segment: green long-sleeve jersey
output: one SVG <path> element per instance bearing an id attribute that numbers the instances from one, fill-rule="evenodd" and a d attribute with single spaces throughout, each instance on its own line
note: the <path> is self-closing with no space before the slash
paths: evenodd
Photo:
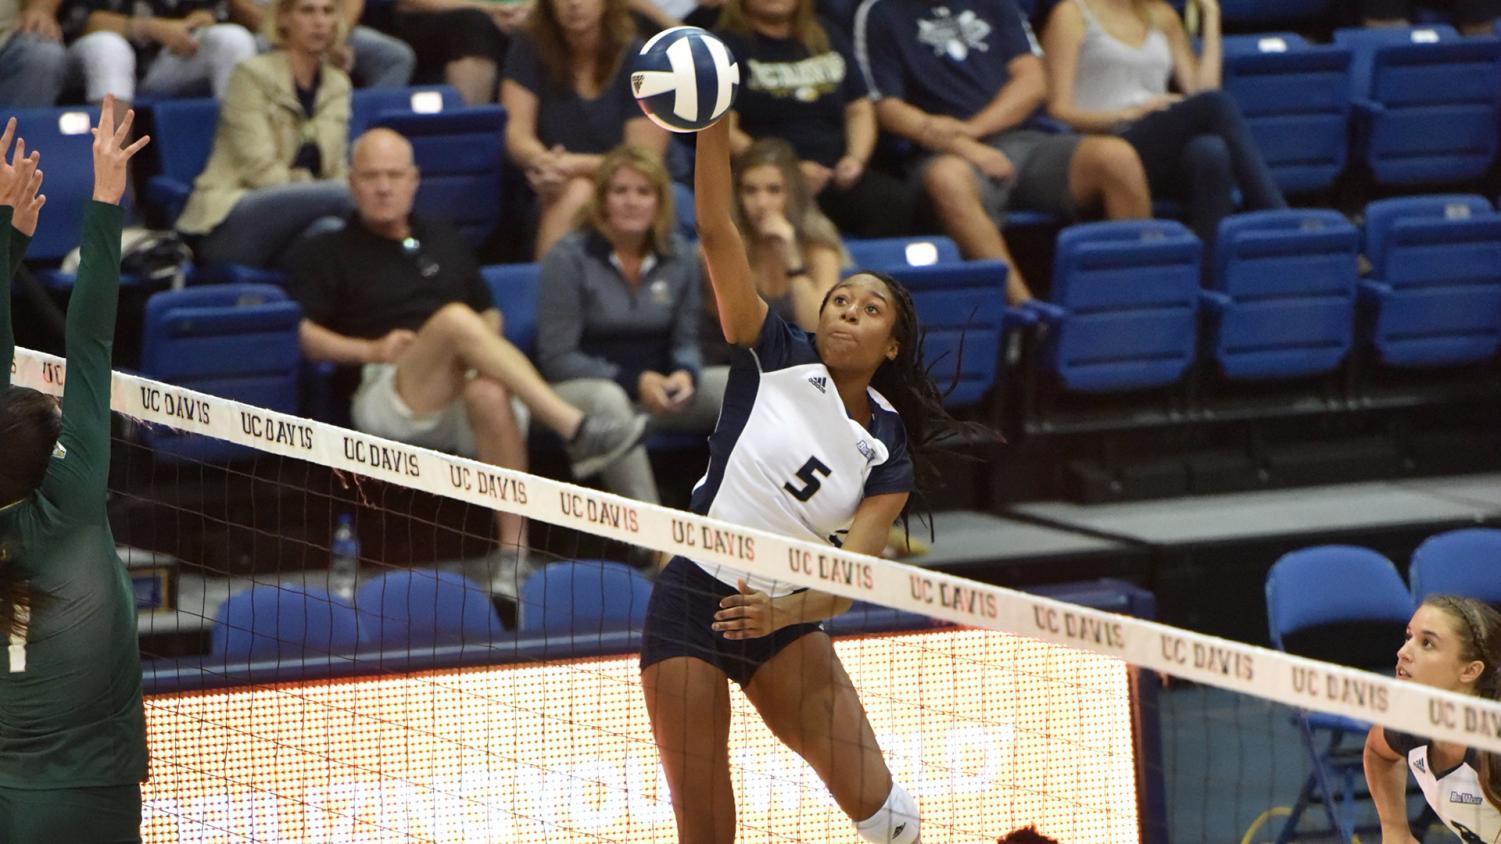
<path id="1" fill-rule="evenodd" d="M 8 565 L 16 565 L 38 598 L 23 642 L 13 640 L 0 664 L 0 788 L 41 789 L 122 785 L 143 781 L 148 770 L 136 615 L 129 577 L 117 554 L 106 512 L 110 443 L 111 353 L 117 309 L 122 211 L 117 205 L 91 202 L 84 216 L 80 270 L 67 313 L 66 376 L 59 443 L 39 490 L 0 513 L 0 532 L 16 551 Z M 9 386 L 14 347 L 9 310 L 9 273 L 0 280 L 0 386 Z M 0 268 L 12 269 L 18 256 L 8 254 L 18 241 L 0 237 Z M 11 208 L 0 208 L 0 227 L 11 232 Z"/>

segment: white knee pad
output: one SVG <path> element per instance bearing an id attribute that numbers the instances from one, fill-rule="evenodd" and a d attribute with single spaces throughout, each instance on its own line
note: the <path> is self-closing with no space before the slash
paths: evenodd
<path id="1" fill-rule="evenodd" d="M 914 844 L 919 838 L 918 806 L 899 784 L 893 782 L 892 788 L 882 807 L 870 817 L 855 824 L 858 834 L 866 841 L 876 844 Z"/>

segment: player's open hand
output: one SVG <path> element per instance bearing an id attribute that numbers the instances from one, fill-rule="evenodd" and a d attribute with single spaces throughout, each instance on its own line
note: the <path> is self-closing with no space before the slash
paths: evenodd
<path id="1" fill-rule="evenodd" d="M 721 600 L 712 629 L 721 633 L 726 639 L 737 640 L 765 637 L 781 627 L 777 619 L 778 614 L 771 598 L 767 593 L 749 588 L 747 582 L 742 578 L 737 583 L 738 594 L 730 595 Z"/>
<path id="2" fill-rule="evenodd" d="M 124 192 L 127 179 L 127 166 L 130 159 L 149 142 L 150 136 L 143 136 L 127 146 L 134 117 L 134 110 L 127 110 L 119 125 L 115 125 L 115 109 L 113 95 L 106 95 L 102 104 L 98 124 L 93 131 L 94 200 L 111 204 L 118 204 Z"/>

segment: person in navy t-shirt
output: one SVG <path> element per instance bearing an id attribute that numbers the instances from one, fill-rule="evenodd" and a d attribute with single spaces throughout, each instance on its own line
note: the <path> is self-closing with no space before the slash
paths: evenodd
<path id="1" fill-rule="evenodd" d="M 883 129 L 909 140 L 927 154 L 918 171 L 942 224 L 968 258 L 995 258 L 1011 264 L 1007 295 L 1014 304 L 1033 295 L 1010 258 L 999 229 L 1009 208 L 1043 211 L 1068 220 L 1099 209 L 1111 220 L 1150 217 L 1150 195 L 1140 160 L 1129 144 L 1118 138 L 1054 134 L 1039 128 L 1035 120 L 1046 97 L 1046 79 L 1034 37 L 1014 0 L 864 0 L 856 15 L 855 51 Z"/>

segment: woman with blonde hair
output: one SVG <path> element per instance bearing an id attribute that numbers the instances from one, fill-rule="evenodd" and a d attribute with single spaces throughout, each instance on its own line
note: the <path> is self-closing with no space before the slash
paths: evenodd
<path id="1" fill-rule="evenodd" d="M 1206 244 L 1213 244 L 1219 221 L 1235 210 L 1234 193 L 1238 187 L 1246 210 L 1286 208 L 1287 204 L 1234 101 L 1221 90 L 1221 45 L 1219 0 L 1190 0 L 1188 9 L 1198 16 L 1201 50 L 1196 54 L 1179 14 L 1164 0 L 1063 0 L 1050 13 L 1043 40 L 1050 115 L 1082 133 L 1116 135 L 1130 143 L 1142 161 L 1153 198 L 1175 198 L 1187 204 L 1190 225 Z M 1168 93 L 1170 78 L 1181 94 Z"/>
<path id="2" fill-rule="evenodd" d="M 232 74 L 222 104 L 211 156 L 177 224 L 177 229 L 196 240 L 195 249 L 200 260 L 266 266 L 279 263 L 293 242 L 314 222 L 326 217 L 344 217 L 354 209 L 346 181 L 346 149 L 351 103 L 351 79 L 330 61 L 331 52 L 342 43 L 348 29 L 339 0 L 274 0 L 263 21 L 264 33 L 275 49 L 241 63 Z"/>
<path id="3" fill-rule="evenodd" d="M 560 239 L 542 261 L 538 315 L 538 367 L 563 398 L 585 412 L 628 419 L 643 410 L 649 414 L 648 431 L 705 434 L 713 430 L 728 373 L 723 367 L 703 368 L 698 338 L 701 270 L 697 252 L 676 232 L 669 175 L 654 151 L 624 145 L 603 156 L 595 170 L 589 202 L 576 229 Z M 639 500 L 657 503 L 658 493 L 645 449 L 640 446 L 602 472 L 607 489 Z"/>
<path id="4" fill-rule="evenodd" d="M 808 330 L 814 327 L 825 294 L 839 281 L 840 271 L 847 257 L 837 229 L 815 204 L 793 148 L 785 140 L 770 138 L 755 141 L 734 159 L 735 200 L 731 213 L 745 243 L 758 292 L 784 319 Z"/>
<path id="5" fill-rule="evenodd" d="M 539 260 L 572 226 L 594 191 L 594 176 L 604 153 L 624 143 L 642 146 L 660 157 L 666 147 L 666 133 L 650 122 L 637 107 L 629 85 L 630 60 L 642 45 L 625 0 L 541 0 L 533 11 L 527 30 L 514 42 L 507 57 L 499 99 L 508 111 L 506 146 L 512 161 L 521 168 L 537 197 L 539 213 L 534 251 Z"/>

